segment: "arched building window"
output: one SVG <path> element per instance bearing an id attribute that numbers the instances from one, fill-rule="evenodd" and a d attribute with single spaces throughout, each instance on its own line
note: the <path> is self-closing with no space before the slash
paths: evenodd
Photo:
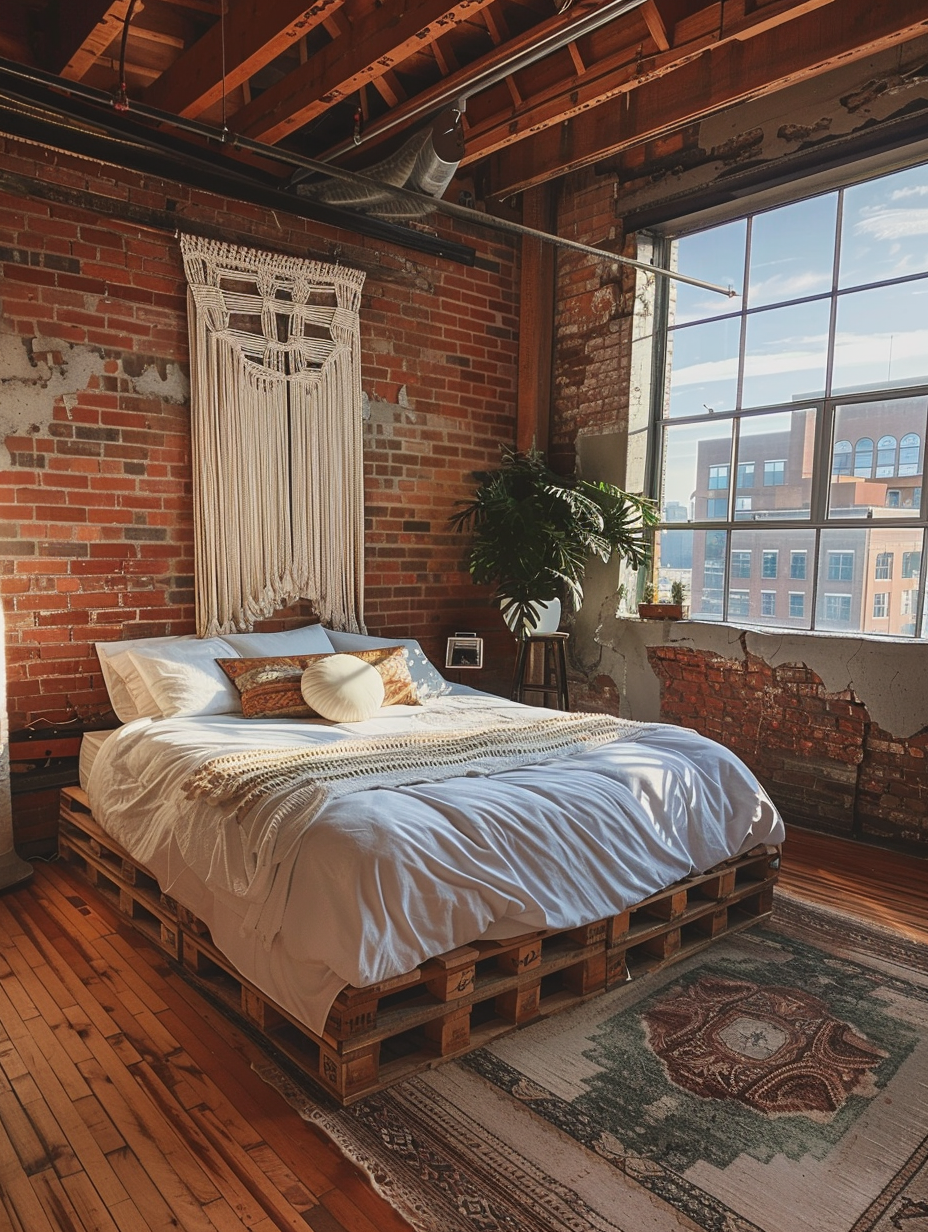
<path id="1" fill-rule="evenodd" d="M 916 475 L 921 473 L 920 460 L 920 447 L 921 443 L 919 435 L 915 433 L 908 433 L 901 438 L 900 445 L 898 474 L 902 476 L 907 475 Z"/>
<path id="2" fill-rule="evenodd" d="M 890 435 L 880 437 L 877 444 L 877 457 L 876 478 L 894 477 L 896 473 L 896 455 L 897 441 L 895 437 Z"/>
<path id="3" fill-rule="evenodd" d="M 855 453 L 854 475 L 857 477 L 868 478 L 872 477 L 874 448 L 872 438 L 861 438 L 857 441 Z"/>
<path id="4" fill-rule="evenodd" d="M 833 477 L 851 475 L 853 446 L 849 440 L 842 440 L 835 443 L 833 453 L 832 473 Z"/>

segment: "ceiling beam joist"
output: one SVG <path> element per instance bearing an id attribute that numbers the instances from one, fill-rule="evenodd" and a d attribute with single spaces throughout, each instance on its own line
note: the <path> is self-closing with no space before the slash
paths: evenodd
<path id="1" fill-rule="evenodd" d="M 465 95 L 476 79 L 493 73 L 509 62 L 530 51 L 538 44 L 554 39 L 576 23 L 577 15 L 568 4 L 556 16 L 536 25 L 463 67 L 453 64 L 454 71 L 447 73 L 441 81 L 415 95 L 409 102 L 394 109 L 385 123 L 379 123 L 365 133 L 361 149 L 371 149 L 417 115 L 436 111 L 458 96 Z M 434 44 L 437 59 L 441 51 L 450 69 L 454 60 L 453 49 L 449 55 L 449 46 L 439 38 Z M 351 149 L 350 144 L 346 149 L 329 150 L 325 155 L 326 159 L 335 158 Z"/>
<path id="2" fill-rule="evenodd" d="M 449 28 L 485 8 L 492 0 L 419 0 L 407 4 L 393 0 L 361 19 L 354 27 L 350 38 L 337 39 L 263 94 L 234 117 L 233 127 L 253 139 L 275 144 L 322 113 L 339 100 L 355 93 L 362 85 L 373 82 L 414 54 L 428 48 Z"/>
<path id="3" fill-rule="evenodd" d="M 504 109 L 474 125 L 469 137 L 465 162 L 476 161 L 554 125 L 558 125 L 640 87 L 646 82 L 665 77 L 710 49 L 716 49 L 727 42 L 746 41 L 794 18 L 836 2 L 832 0 L 779 0 L 745 18 L 743 0 L 741 8 L 719 28 L 708 28 L 705 19 L 706 10 L 692 11 L 685 20 L 679 13 L 671 29 L 687 35 L 685 43 L 678 41 L 666 51 L 646 57 L 632 44 L 596 61 L 590 70 L 578 77 L 564 75 L 561 82 L 529 98 L 524 106 Z M 642 17 L 647 18 L 648 0 L 642 7 Z M 688 36 L 694 27 L 700 32 L 693 39 Z M 718 5 L 712 4 L 709 9 L 715 11 Z"/>
<path id="4" fill-rule="evenodd" d="M 844 63 L 863 58 L 928 33 L 928 19 L 923 0 L 896 0 L 893 6 L 874 7 L 871 0 L 840 0 L 840 21 L 835 20 L 835 8 L 820 8 L 805 12 L 790 24 L 787 37 L 775 27 L 747 41 L 737 38 L 712 48 L 660 78 L 641 82 L 618 106 L 614 101 L 588 110 L 566 124 L 540 132 L 493 156 L 491 171 L 492 192 L 504 196 L 551 178 L 546 169 L 556 167 L 558 175 L 583 168 L 733 105 L 769 94 L 791 84 L 820 75 Z"/>
<path id="5" fill-rule="evenodd" d="M 194 118 L 221 101 L 224 94 L 236 89 L 279 55 L 293 46 L 316 26 L 328 23 L 341 7 L 343 0 L 320 0 L 308 6 L 305 0 L 276 0 L 271 5 L 264 0 L 240 0 L 171 66 L 147 92 L 145 98 L 146 104 L 189 118 Z"/>
<path id="6" fill-rule="evenodd" d="M 121 35 L 130 0 L 75 0 L 73 4 L 62 6 L 60 24 L 56 29 L 55 68 L 63 78 L 80 82 L 109 46 Z M 143 6 L 137 2 L 135 12 L 140 12 Z"/>

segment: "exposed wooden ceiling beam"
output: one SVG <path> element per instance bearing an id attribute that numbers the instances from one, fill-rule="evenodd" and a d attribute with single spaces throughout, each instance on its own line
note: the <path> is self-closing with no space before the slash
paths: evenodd
<path id="1" fill-rule="evenodd" d="M 74 2 L 61 6 L 59 19 L 55 29 L 54 69 L 67 80 L 80 81 L 117 37 L 121 35 L 130 0 L 72 0 Z M 137 2 L 135 12 L 140 13 L 143 5 Z"/>
<path id="2" fill-rule="evenodd" d="M 831 7 L 808 9 L 792 21 L 786 31 L 766 25 L 761 34 L 745 39 L 743 32 L 658 78 L 644 80 L 629 92 L 623 106 L 598 106 L 555 128 L 550 127 L 494 155 L 490 168 L 490 181 L 494 194 L 507 195 L 561 174 L 584 167 L 732 105 L 764 95 L 928 33 L 928 17 L 923 0 L 896 0 L 892 6 L 874 6 L 871 0 L 843 0 Z"/>
<path id="3" fill-rule="evenodd" d="M 410 56 L 427 48 L 453 26 L 485 8 L 492 0 L 391 0 L 380 8 L 368 13 L 356 23 L 350 35 L 335 40 L 237 114 L 232 122 L 235 130 L 254 139 L 274 144 L 318 116 L 339 100 L 354 93 L 363 85 L 383 77 L 385 71 L 394 68 Z"/>
<path id="4" fill-rule="evenodd" d="M 303 0 L 239 0 L 231 6 L 225 21 L 225 77 L 223 82 L 223 29 L 218 21 L 165 72 L 147 92 L 145 100 L 149 105 L 193 119 L 222 100 L 223 86 L 227 93 L 237 88 L 283 52 L 292 47 L 312 29 L 334 17 L 344 0 L 319 0 L 309 5 Z"/>
<path id="5" fill-rule="evenodd" d="M 454 70 L 445 74 L 443 80 L 413 96 L 408 102 L 394 109 L 389 117 L 396 127 L 377 127 L 365 136 L 360 150 L 367 151 L 403 127 L 405 121 L 412 115 L 438 108 L 448 99 L 465 92 L 468 85 L 478 76 L 492 73 L 509 59 L 530 50 L 543 40 L 555 37 L 577 20 L 577 14 L 572 7 L 567 7 L 562 12 L 534 26 L 462 67 L 457 66 L 452 45 L 449 38 L 438 38 L 433 45 L 439 64 L 444 59 L 450 69 L 454 61 Z"/>
<path id="6" fill-rule="evenodd" d="M 552 126 L 584 114 L 655 79 L 676 72 L 681 65 L 729 41 L 745 41 L 823 6 L 834 4 L 837 0 L 777 0 L 760 10 L 745 11 L 745 0 L 725 8 L 728 15 L 720 28 L 717 24 L 719 11 L 717 3 L 695 10 L 691 0 L 685 13 L 679 0 L 672 27 L 678 41 L 665 52 L 645 55 L 642 46 L 631 43 L 606 55 L 596 55 L 587 71 L 579 76 L 565 70 L 559 83 L 529 95 L 523 107 L 505 106 L 473 123 L 468 135 L 466 163 L 474 162 Z"/>

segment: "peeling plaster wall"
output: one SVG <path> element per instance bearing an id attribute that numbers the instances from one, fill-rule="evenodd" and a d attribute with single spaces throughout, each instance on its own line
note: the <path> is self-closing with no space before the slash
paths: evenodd
<path id="1" fill-rule="evenodd" d="M 750 179 L 762 173 L 794 188 L 796 179 L 817 165 L 822 166 L 843 142 L 850 150 L 856 140 L 861 146 L 861 158 L 880 125 L 889 130 L 894 122 L 917 121 L 928 113 L 928 41 L 928 36 L 872 57 L 843 65 L 826 75 L 803 81 L 782 91 L 738 105 L 602 163 L 597 170 L 617 176 L 621 187 L 617 205 L 623 216 L 678 201 L 677 216 L 692 214 L 691 201 L 712 188 L 720 198 L 751 191 Z M 791 161 L 798 169 L 791 176 Z"/>
<path id="2" fill-rule="evenodd" d="M 12 457 L 4 442 L 9 438 L 47 435 L 55 418 L 56 404 L 60 401 L 70 419 L 80 393 L 102 382 L 107 374 L 125 378 L 131 393 L 177 405 L 186 405 L 189 395 L 189 377 L 179 365 L 161 358 L 127 356 L 117 360 L 115 373 L 102 348 L 71 344 L 61 339 L 38 336 L 31 338 L 0 333 L 0 470 L 12 465 Z"/>
<path id="3" fill-rule="evenodd" d="M 587 571 L 583 608 L 572 620 L 570 645 L 572 704 L 646 720 L 664 720 L 694 727 L 734 748 L 753 767 L 789 820 L 808 826 L 928 852 L 928 654 L 923 644 L 824 635 L 783 635 L 712 624 L 645 622 L 617 613 L 620 571 L 593 560 Z M 846 169 L 820 171 L 840 144 L 845 159 L 858 141 L 865 171 L 874 171 L 874 141 L 897 139 L 899 123 L 924 129 L 928 108 L 928 37 L 900 50 L 844 65 L 830 74 L 736 107 L 627 153 L 565 183 L 558 222 L 560 233 L 590 242 L 621 241 L 626 217 L 686 217 L 690 226 L 742 213 L 758 203 L 771 204 L 787 191 L 819 191 L 853 174 Z M 605 478 L 639 491 L 645 474 L 651 318 L 632 313 L 643 284 L 562 255 L 559 268 L 552 451 L 589 478 Z M 890 166 L 928 157 L 928 145 L 888 154 Z M 760 196 L 752 178 L 768 184 Z"/>

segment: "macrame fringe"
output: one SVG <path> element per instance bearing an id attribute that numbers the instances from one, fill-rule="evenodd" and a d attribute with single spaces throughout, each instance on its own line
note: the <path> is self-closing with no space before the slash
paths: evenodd
<path id="1" fill-rule="evenodd" d="M 311 600 L 322 622 L 351 631 L 363 631 L 363 473 L 358 309 L 365 272 L 183 235 L 181 246 L 188 283 L 195 512 L 195 569 L 198 634 L 203 637 L 252 628 L 253 623 L 302 598 Z"/>

